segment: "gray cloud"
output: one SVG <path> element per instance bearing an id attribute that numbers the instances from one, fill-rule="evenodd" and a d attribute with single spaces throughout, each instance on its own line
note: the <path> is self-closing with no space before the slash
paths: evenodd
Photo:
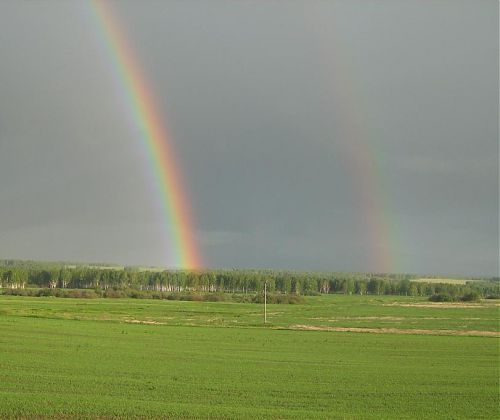
<path id="1" fill-rule="evenodd" d="M 194 212 L 198 242 L 209 267 L 271 267 L 324 270 L 374 270 L 373 254 L 377 251 L 365 224 L 366 213 L 347 146 L 355 132 L 360 145 L 366 145 L 378 170 L 377 180 L 383 212 L 393 236 L 378 239 L 392 244 L 394 269 L 424 273 L 497 274 L 498 262 L 498 3 L 461 1 L 404 2 L 310 1 L 276 2 L 168 2 L 151 0 L 146 2 L 120 1 L 113 4 L 148 78 L 172 137 Z M 168 245 L 146 157 L 128 112 L 92 14 L 86 3 L 46 1 L 36 2 L 3 2 L 0 6 L 0 55 L 3 63 L 0 72 L 0 254 L 5 257 L 112 261 L 139 264 L 166 264 L 165 249 Z"/>

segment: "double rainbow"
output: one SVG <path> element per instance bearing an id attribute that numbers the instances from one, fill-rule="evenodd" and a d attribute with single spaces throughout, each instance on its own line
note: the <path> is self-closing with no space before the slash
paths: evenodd
<path id="1" fill-rule="evenodd" d="M 121 27 L 106 0 L 91 0 L 92 9 L 102 32 L 113 67 L 133 115 L 133 120 L 142 133 L 142 143 L 147 154 L 161 200 L 167 234 L 170 240 L 169 258 L 176 267 L 190 269 L 202 268 L 202 263 L 194 239 L 191 212 L 168 134 L 158 112 L 145 78 Z M 342 141 L 346 155 L 353 189 L 358 192 L 358 200 L 363 210 L 363 221 L 370 249 L 370 258 L 369 265 L 374 271 L 387 272 L 397 270 L 398 239 L 395 218 L 390 211 L 389 197 L 380 159 L 370 141 L 369 133 L 365 132 L 361 123 L 363 117 L 361 102 L 355 88 L 356 82 L 350 79 L 353 72 L 349 68 L 348 59 L 342 50 L 341 43 L 337 41 L 327 46 L 320 42 L 323 50 L 321 55 L 332 72 L 331 82 L 340 111 L 342 123 L 340 129 Z M 335 22 L 328 22 L 329 25 L 335 27 Z M 310 26 L 316 28 L 314 22 Z"/>
<path id="2" fill-rule="evenodd" d="M 142 144 L 146 152 L 159 195 L 170 245 L 167 257 L 170 265 L 184 269 L 197 269 L 202 267 L 202 262 L 197 248 L 192 221 L 191 209 L 186 196 L 186 191 L 183 185 L 181 173 L 176 163 L 176 159 L 163 117 L 159 113 L 145 77 L 126 37 L 107 1 L 101 0 L 91 0 L 91 7 L 103 36 L 115 73 L 122 88 L 132 114 L 133 121 L 140 131 Z"/>

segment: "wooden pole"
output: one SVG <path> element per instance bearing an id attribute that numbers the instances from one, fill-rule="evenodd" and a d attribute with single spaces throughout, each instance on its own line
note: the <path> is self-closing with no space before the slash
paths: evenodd
<path id="1" fill-rule="evenodd" d="M 264 307 L 264 323 L 267 323 L 267 281 L 265 281 L 265 291 L 264 296 L 265 294 Z"/>

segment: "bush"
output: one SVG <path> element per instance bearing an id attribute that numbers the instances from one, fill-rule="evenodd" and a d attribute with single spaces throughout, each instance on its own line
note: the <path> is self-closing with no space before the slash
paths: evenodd
<path id="1" fill-rule="evenodd" d="M 126 292 L 122 290 L 117 290 L 110 289 L 106 290 L 103 296 L 107 298 L 124 298 L 128 297 L 127 293 Z"/>
<path id="2" fill-rule="evenodd" d="M 224 301 L 226 300 L 226 296 L 222 293 L 210 293 L 203 296 L 204 300 L 210 302 L 217 302 Z"/>
<path id="3" fill-rule="evenodd" d="M 44 288 L 38 290 L 35 295 L 36 296 L 42 297 L 55 296 L 55 289 L 49 288 Z"/>
<path id="4" fill-rule="evenodd" d="M 288 303 L 291 304 L 301 304 L 305 302 L 305 300 L 302 296 L 296 295 L 291 295 L 289 298 Z"/>
<path id="5" fill-rule="evenodd" d="M 460 300 L 465 302 L 474 301 L 479 301 L 481 297 L 478 292 L 473 291 L 473 292 L 468 293 L 459 298 L 461 299 Z"/>
<path id="6" fill-rule="evenodd" d="M 148 297 L 144 291 L 136 290 L 131 290 L 133 291 L 129 292 L 128 297 L 138 299 L 144 299 Z"/>
<path id="7" fill-rule="evenodd" d="M 443 293 L 438 293 L 440 294 L 435 294 L 429 297 L 429 301 L 436 302 L 453 302 L 455 299 L 451 296 L 449 294 Z"/>
<path id="8" fill-rule="evenodd" d="M 81 298 L 82 296 L 82 291 L 77 289 L 73 290 L 68 290 L 65 295 L 64 297 L 71 298 Z"/>
<path id="9" fill-rule="evenodd" d="M 242 295 L 238 294 L 232 294 L 231 297 L 231 301 L 238 303 L 252 303 L 253 299 L 253 296 L 251 295 L 246 294 Z"/>
<path id="10" fill-rule="evenodd" d="M 82 298 L 90 299 L 97 298 L 101 297 L 101 295 L 96 293 L 95 290 L 91 289 L 89 290 L 82 290 L 81 295 Z"/>
<path id="11" fill-rule="evenodd" d="M 104 297 L 105 298 L 121 298 L 152 299 L 190 301 L 221 302 L 230 301 L 240 303 L 253 303 L 264 304 L 264 296 L 262 293 L 253 295 L 249 294 L 232 294 L 220 292 L 212 292 L 203 294 L 187 292 L 182 293 L 178 292 L 164 292 L 130 289 L 120 289 L 116 288 L 103 290 L 104 289 L 65 289 L 55 288 L 7 289 L 0 290 L 5 295 L 46 297 L 50 296 L 54 297 L 71 298 L 83 298 L 87 299 Z M 267 296 L 267 303 L 272 304 L 299 304 L 305 301 L 304 297 L 299 295 L 293 294 L 269 293 Z"/>
<path id="12" fill-rule="evenodd" d="M 7 288 L 2 290 L 4 295 L 21 296 L 29 296 L 28 291 L 25 289 L 13 289 Z"/>

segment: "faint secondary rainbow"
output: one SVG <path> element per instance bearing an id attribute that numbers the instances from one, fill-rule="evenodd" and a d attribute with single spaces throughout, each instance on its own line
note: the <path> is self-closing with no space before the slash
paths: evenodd
<path id="1" fill-rule="evenodd" d="M 108 2 L 104 0 L 90 0 L 91 8 L 98 24 L 117 78 L 130 108 L 134 122 L 140 130 L 142 144 L 146 152 L 159 196 L 165 221 L 165 227 L 169 241 L 169 254 L 170 264 L 178 268 L 189 269 L 197 269 L 202 267 L 202 261 L 198 251 L 193 228 L 191 210 L 183 185 L 181 173 L 176 163 L 176 158 L 163 119 L 159 114 L 146 79 L 127 39 L 124 30 L 119 23 Z"/>
<path id="2" fill-rule="evenodd" d="M 343 136 L 342 141 L 349 165 L 348 169 L 352 186 L 357 193 L 366 234 L 371 249 L 370 264 L 374 271 L 382 273 L 396 272 L 400 263 L 396 255 L 399 247 L 395 219 L 391 214 L 391 200 L 386 179 L 379 154 L 375 148 L 370 142 L 370 135 L 363 128 L 366 121 L 360 121 L 363 116 L 354 83 L 346 79 L 351 72 L 345 70 L 345 64 L 334 64 L 334 70 L 344 75 L 344 81 L 338 74 L 333 81 L 337 93 L 342 99 L 342 126 L 340 130 Z"/>
<path id="3" fill-rule="evenodd" d="M 318 16 L 329 20 L 322 22 L 324 27 L 329 28 L 334 41 L 326 45 L 324 41 L 324 34 L 318 34 L 318 44 L 320 56 L 324 60 L 323 65 L 329 73 L 329 87 L 340 117 L 335 120 L 341 123 L 337 127 L 346 158 L 348 175 L 353 189 L 356 193 L 362 215 L 362 223 L 366 233 L 367 244 L 370 249 L 369 264 L 373 271 L 384 273 L 398 272 L 404 265 L 401 255 L 401 244 L 396 215 L 392 213 L 391 196 L 382 157 L 370 140 L 371 134 L 364 128 L 369 125 L 361 96 L 357 90 L 358 84 L 355 79 L 355 69 L 349 65 L 349 56 L 336 31 L 335 16 L 326 17 L 321 14 L 312 16 L 306 14 L 306 18 L 311 18 L 308 22 L 313 32 L 317 32 L 321 26 L 318 22 Z"/>
<path id="4" fill-rule="evenodd" d="M 348 60 L 337 60 L 333 66 L 333 70 L 336 74 L 331 82 L 339 98 L 336 105 L 341 109 L 342 121 L 340 131 L 342 138 L 342 142 L 348 162 L 348 171 L 353 188 L 357 194 L 362 216 L 362 222 L 371 247 L 370 258 L 370 265 L 374 271 L 381 273 L 389 273 L 399 271 L 400 259 L 396 256 L 399 248 L 395 217 L 391 213 L 391 198 L 389 192 L 388 183 L 382 165 L 383 160 L 376 149 L 370 141 L 370 133 L 364 128 L 367 123 L 356 88 L 356 83 L 349 79 L 353 73 L 346 64 Z M 337 48 L 336 55 L 337 59 L 341 58 Z M 338 102 L 343 102 L 341 107 Z"/>

